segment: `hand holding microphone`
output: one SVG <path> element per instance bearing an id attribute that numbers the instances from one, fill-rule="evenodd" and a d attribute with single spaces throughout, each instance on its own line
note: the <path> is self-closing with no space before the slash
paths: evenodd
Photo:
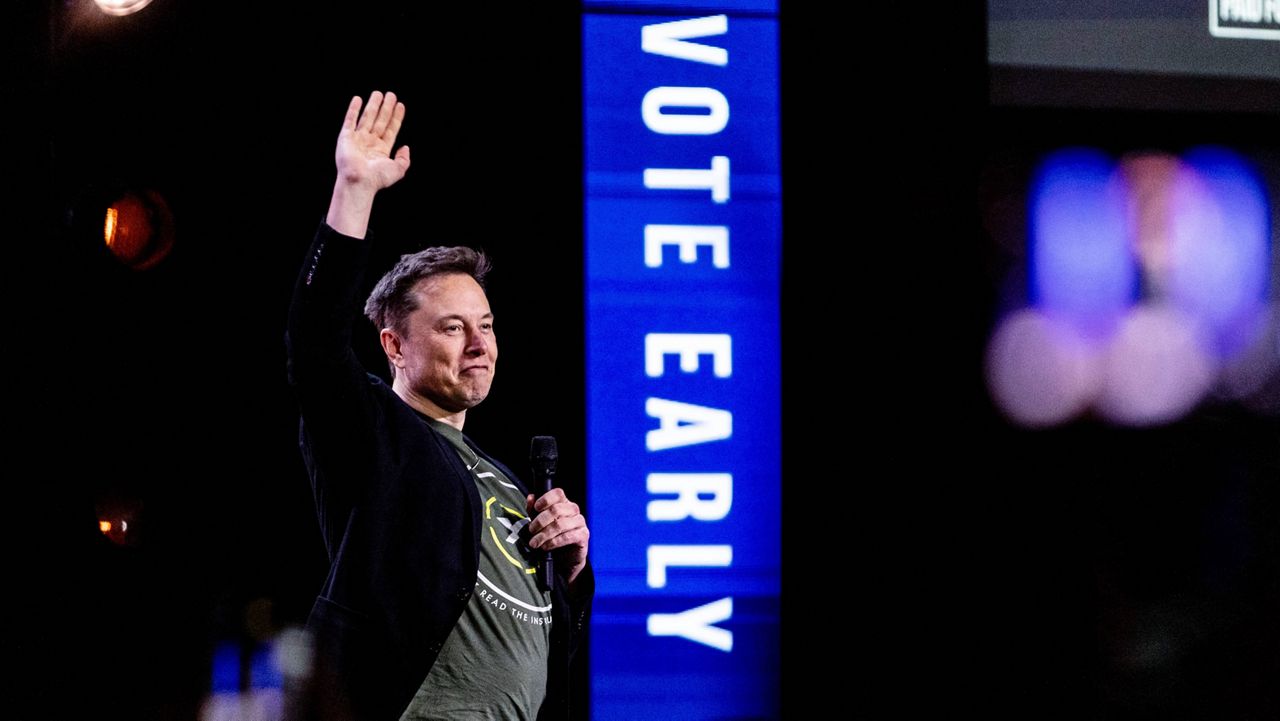
<path id="1" fill-rule="evenodd" d="M 562 578 L 567 581 L 571 592 L 580 571 L 585 567 L 590 533 L 579 506 L 567 498 L 562 490 L 554 485 L 558 455 L 555 437 L 535 436 L 531 442 L 530 459 L 534 475 L 532 487 L 540 496 L 530 494 L 527 498 L 527 510 L 531 521 L 528 527 L 531 534 L 529 547 L 546 552 L 540 569 L 541 583 L 546 590 L 551 590 L 556 582 L 552 554 L 553 550 L 562 564 Z"/>

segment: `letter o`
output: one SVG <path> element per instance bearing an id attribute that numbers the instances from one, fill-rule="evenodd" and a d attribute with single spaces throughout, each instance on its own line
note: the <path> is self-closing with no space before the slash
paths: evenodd
<path id="1" fill-rule="evenodd" d="M 648 91 L 642 101 L 642 117 L 647 128 L 656 133 L 682 135 L 711 135 L 723 130 L 729 119 L 729 104 L 724 95 L 714 88 L 706 87 L 691 87 L 661 86 Z M 703 114 L 673 113 L 663 112 L 668 108 L 701 108 L 709 112 Z"/>

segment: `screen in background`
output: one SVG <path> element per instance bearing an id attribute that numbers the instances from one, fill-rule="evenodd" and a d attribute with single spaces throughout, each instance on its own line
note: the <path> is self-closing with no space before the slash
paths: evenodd
<path id="1" fill-rule="evenodd" d="M 991 99 L 995 104 L 1123 107 L 1280 112 L 1280 0 L 1129 0 L 1125 2 L 1029 0 L 989 0 L 987 57 L 991 70 Z"/>

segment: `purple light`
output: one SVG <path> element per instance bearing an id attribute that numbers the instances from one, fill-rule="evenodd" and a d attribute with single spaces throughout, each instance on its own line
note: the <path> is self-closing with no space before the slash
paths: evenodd
<path id="1" fill-rule="evenodd" d="M 1218 390 L 1223 397 L 1251 403 L 1256 395 L 1264 407 L 1268 382 L 1280 381 L 1280 300 L 1261 308 L 1250 328 L 1250 334 L 1254 339 L 1240 353 L 1227 361 L 1220 375 L 1221 382 Z M 1280 396 L 1273 391 L 1272 406 Z M 1260 406 L 1259 411 L 1266 412 Z"/>
<path id="2" fill-rule="evenodd" d="M 1035 309 L 1024 309 L 1004 318 L 988 344 L 986 368 L 988 385 L 994 401 L 1009 418 L 1025 426 L 1042 427 L 1054 425 L 1070 419 L 1087 408 L 1097 393 L 1100 381 L 1097 350 L 1079 338 L 1070 326 L 1053 322 Z"/>
<path id="3" fill-rule="evenodd" d="M 1192 409 L 1202 398 L 1213 383 L 1217 370 L 1212 358 L 1207 355 L 1201 336 L 1201 328 L 1196 319 L 1176 309 L 1164 306 L 1141 305 L 1131 310 L 1124 319 L 1107 352 L 1102 390 L 1095 406 L 1100 413 L 1111 420 L 1128 425 L 1154 425 L 1173 421 Z"/>
<path id="4" fill-rule="evenodd" d="M 1090 149 L 1067 149 L 1049 155 L 1041 163 L 1030 193 L 1030 231 L 1032 294 L 1035 304 L 1053 317 L 1065 319 L 1083 335 L 1096 340 L 1106 339 L 1135 295 L 1137 273 L 1127 237 L 1127 186 L 1106 154 Z"/>
<path id="5" fill-rule="evenodd" d="M 1265 192 L 1255 172 L 1237 154 L 1223 148 L 1200 148 L 1184 155 L 1185 166 L 1173 188 L 1169 278 L 1168 290 L 1172 303 L 1206 323 L 1213 337 L 1212 349 L 1220 358 L 1230 358 L 1244 350 L 1257 335 L 1256 319 L 1265 301 L 1267 287 L 1269 214 Z"/>
<path id="6" fill-rule="evenodd" d="M 1242 156 L 1224 148 L 1200 147 L 1180 157 L 1158 152 L 1130 153 L 1117 163 L 1096 149 L 1065 149 L 1046 156 L 1038 167 L 1029 192 L 1029 288 L 1033 306 L 1006 317 L 988 341 L 986 373 L 992 400 L 1013 422 L 1038 428 L 1063 422 L 1089 409 L 1114 422 L 1131 425 L 1170 423 L 1193 409 L 1213 388 L 1221 396 L 1263 406 L 1275 392 L 1275 369 L 1280 367 L 1279 314 L 1267 303 L 1271 263 L 1269 198 L 1257 172 Z"/>

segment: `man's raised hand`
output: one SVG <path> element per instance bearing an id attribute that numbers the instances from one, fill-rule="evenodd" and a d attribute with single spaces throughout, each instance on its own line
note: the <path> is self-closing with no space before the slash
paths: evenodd
<path id="1" fill-rule="evenodd" d="M 371 184 L 376 191 L 388 187 L 402 178 L 410 165 L 409 146 L 402 146 L 392 157 L 391 152 L 405 115 L 405 104 L 398 101 L 394 93 L 373 91 L 363 113 L 361 113 L 362 100 L 357 96 L 350 101 L 338 139 L 335 157 L 340 182 Z"/>
<path id="2" fill-rule="evenodd" d="M 326 222 L 336 231 L 355 237 L 365 237 L 374 197 L 377 192 L 394 184 L 403 178 L 410 165 L 410 151 L 408 146 L 402 146 L 392 156 L 392 150 L 405 115 L 405 105 L 398 101 L 394 93 L 373 91 L 362 114 L 362 100 L 357 96 L 351 99 L 338 138 L 335 153 L 337 177 Z"/>

